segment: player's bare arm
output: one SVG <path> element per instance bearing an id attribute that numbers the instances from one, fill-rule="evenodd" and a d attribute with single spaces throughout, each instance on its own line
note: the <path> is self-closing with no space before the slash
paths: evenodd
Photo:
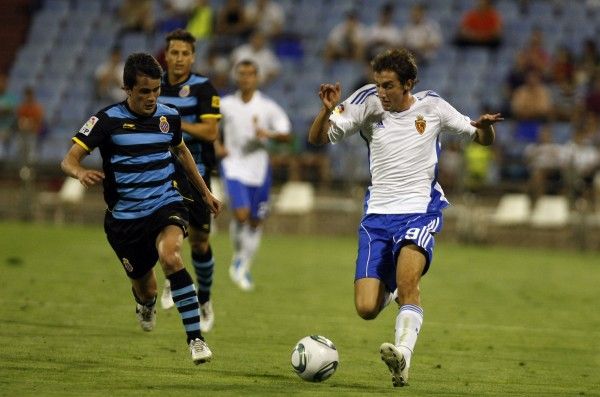
<path id="1" fill-rule="evenodd" d="M 197 169 L 192 156 L 184 142 L 183 141 L 177 146 L 172 147 L 173 152 L 184 169 L 188 177 L 201 194 L 204 200 L 210 209 L 211 212 L 215 214 L 215 216 L 219 214 L 222 208 L 222 203 L 211 193 Z"/>
<path id="2" fill-rule="evenodd" d="M 329 117 L 341 99 L 341 86 L 339 82 L 332 84 L 320 84 L 319 97 L 323 105 L 318 114 L 315 118 L 310 128 L 309 132 L 308 141 L 314 145 L 322 145 L 330 142 L 327 133 L 329 126 Z"/>
<path id="3" fill-rule="evenodd" d="M 209 142 L 213 142 L 217 139 L 218 135 L 218 118 L 214 117 L 203 117 L 201 121 L 196 123 L 190 123 L 182 121 L 181 126 L 182 130 L 193 136 L 195 138 L 205 141 Z"/>
<path id="4" fill-rule="evenodd" d="M 495 123 L 504 120 L 500 113 L 494 114 L 484 114 L 480 116 L 478 120 L 471 121 L 471 125 L 477 128 L 477 131 L 475 136 L 474 141 L 482 145 L 486 146 L 490 145 L 494 142 L 495 138 L 495 131 L 493 125 Z"/>
<path id="5" fill-rule="evenodd" d="M 81 166 L 81 162 L 88 154 L 86 150 L 78 144 L 73 144 L 61 163 L 61 169 L 68 175 L 79 180 L 82 185 L 89 187 L 98 183 L 104 179 L 104 173 L 100 171 L 96 170 L 87 169 Z"/>

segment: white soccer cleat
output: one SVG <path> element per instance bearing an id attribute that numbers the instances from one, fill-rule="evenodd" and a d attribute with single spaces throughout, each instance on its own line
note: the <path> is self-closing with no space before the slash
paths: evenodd
<path id="1" fill-rule="evenodd" d="M 189 342 L 189 347 L 194 364 L 198 365 L 204 363 L 211 361 L 212 357 L 212 353 L 204 340 L 197 338 Z"/>
<path id="2" fill-rule="evenodd" d="M 170 282 L 168 279 L 166 279 L 161 297 L 161 307 L 166 310 L 171 308 L 175 306 L 172 296 Z"/>
<path id="3" fill-rule="evenodd" d="M 142 329 L 147 332 L 152 331 L 155 325 L 156 321 L 156 312 L 155 305 L 150 306 L 142 305 L 138 303 L 136 306 L 136 315 Z"/>
<path id="4" fill-rule="evenodd" d="M 392 375 L 393 386 L 396 387 L 408 386 L 408 368 L 405 357 L 398 347 L 390 343 L 385 342 L 380 347 L 381 358 L 387 366 Z"/>
<path id="5" fill-rule="evenodd" d="M 241 290 L 246 291 L 252 291 L 254 288 L 254 284 L 250 275 L 246 268 L 243 264 L 241 259 L 235 257 L 229 268 L 229 274 L 231 279 Z"/>
<path id="6" fill-rule="evenodd" d="M 209 300 L 200 306 L 200 328 L 201 332 L 208 332 L 213 329 L 214 321 L 214 313 L 211 301 Z"/>

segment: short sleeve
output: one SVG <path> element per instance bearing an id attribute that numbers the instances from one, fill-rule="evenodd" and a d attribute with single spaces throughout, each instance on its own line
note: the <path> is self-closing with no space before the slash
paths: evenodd
<path id="1" fill-rule="evenodd" d="M 279 133 L 290 133 L 291 129 L 291 123 L 289 118 L 283 109 L 279 105 L 274 102 L 271 102 L 271 113 L 268 127 Z"/>
<path id="2" fill-rule="evenodd" d="M 358 90 L 347 99 L 336 107 L 329 119 L 331 126 L 328 132 L 329 140 L 333 143 L 337 142 L 362 130 L 368 134 L 371 123 L 382 117 L 384 111 L 376 94 L 376 89 L 374 85 L 367 85 Z"/>
<path id="3" fill-rule="evenodd" d="M 217 118 L 217 119 L 221 117 L 220 110 L 220 97 L 218 93 L 212 84 L 208 81 L 203 84 L 198 96 L 198 115 L 199 119 L 210 118 Z"/>
<path id="4" fill-rule="evenodd" d="M 72 139 L 73 142 L 81 146 L 90 154 L 94 149 L 102 144 L 106 140 L 109 135 L 108 122 L 108 118 L 104 112 L 99 112 L 89 118 Z"/>
<path id="5" fill-rule="evenodd" d="M 439 97 L 438 107 L 441 123 L 442 130 L 459 135 L 468 135 L 472 138 L 478 129 L 470 124 L 471 120 L 468 116 L 464 115 L 459 112 L 447 102 Z"/>

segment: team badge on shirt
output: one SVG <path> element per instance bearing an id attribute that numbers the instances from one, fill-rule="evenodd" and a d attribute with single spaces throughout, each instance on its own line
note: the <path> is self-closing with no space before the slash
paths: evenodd
<path id="1" fill-rule="evenodd" d="M 423 115 L 417 115 L 417 117 L 415 121 L 415 125 L 416 129 L 419 134 L 423 134 L 425 132 L 426 126 L 426 120 L 425 120 Z"/>
<path id="2" fill-rule="evenodd" d="M 86 136 L 88 136 L 90 133 L 92 129 L 97 122 L 98 118 L 94 116 L 91 116 L 87 121 L 80 129 L 79 132 L 80 133 Z"/>
<path id="3" fill-rule="evenodd" d="M 159 120 L 160 121 L 159 126 L 161 132 L 167 133 L 169 130 L 170 125 L 169 124 L 166 117 L 165 116 L 161 116 Z"/>
<path id="4" fill-rule="evenodd" d="M 211 101 L 211 105 L 213 108 L 217 108 L 220 107 L 220 97 L 218 96 L 212 96 Z"/>
<path id="5" fill-rule="evenodd" d="M 190 92 L 190 86 L 188 85 L 184 85 L 180 90 L 178 94 L 181 97 L 185 97 L 189 96 Z"/>

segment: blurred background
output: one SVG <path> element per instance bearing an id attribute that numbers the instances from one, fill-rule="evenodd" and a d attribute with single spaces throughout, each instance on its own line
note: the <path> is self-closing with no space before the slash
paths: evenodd
<path id="1" fill-rule="evenodd" d="M 294 143 L 271 146 L 275 180 L 272 215 L 267 232 L 354 234 L 362 209 L 362 198 L 369 181 L 367 147 L 359 137 L 334 146 L 315 148 L 306 143 L 307 128 L 320 107 L 317 91 L 321 82 L 341 81 L 344 97 L 370 81 L 369 60 L 382 49 L 403 46 L 413 50 L 419 62 L 419 81 L 414 91 L 434 90 L 464 114 L 476 119 L 482 112 L 502 112 L 506 120 L 497 126 L 497 143 L 488 148 L 444 136 L 439 178 L 453 206 L 447 210 L 444 239 L 465 242 L 600 250 L 600 53 L 598 47 L 600 24 L 600 0 L 395 0 L 3 0 L 0 11 L 0 219 L 59 223 L 101 223 L 104 206 L 100 188 L 84 190 L 63 176 L 58 165 L 70 145 L 70 138 L 96 110 L 125 98 L 120 86 L 124 58 L 132 52 L 147 51 L 162 61 L 165 35 L 178 27 L 189 29 L 197 39 L 195 70 L 209 77 L 222 96 L 234 90 L 229 73 L 237 60 L 250 57 L 260 65 L 263 90 L 285 109 L 293 123 Z M 90 166 L 101 166 L 97 150 L 88 160 Z M 226 226 L 226 213 L 216 221 Z"/>

